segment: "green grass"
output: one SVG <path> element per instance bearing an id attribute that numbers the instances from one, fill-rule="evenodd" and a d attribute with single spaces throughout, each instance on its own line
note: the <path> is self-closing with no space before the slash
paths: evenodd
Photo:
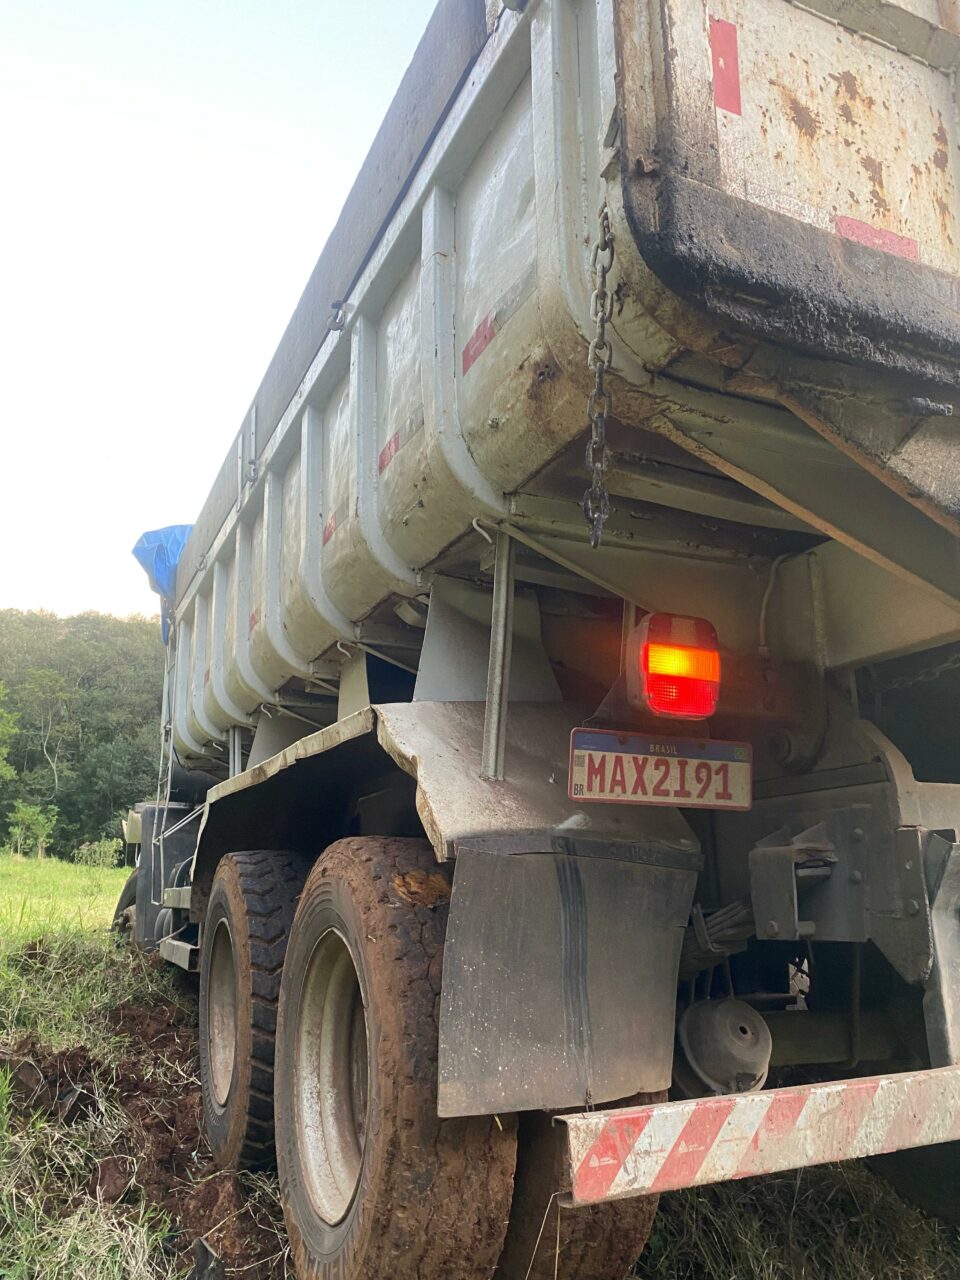
<path id="1" fill-rule="evenodd" d="M 122 1049 L 106 1018 L 119 1002 L 164 997 L 176 1000 L 170 970 L 153 967 L 138 953 L 118 946 L 109 928 L 128 870 L 80 867 L 53 859 L 32 860 L 0 856 L 0 1041 L 10 1045 L 31 1036 L 52 1051 L 83 1043 L 97 1059 L 111 1064 Z"/>
<path id="2" fill-rule="evenodd" d="M 648 1248 L 636 1269 L 637 1280 L 956 1280 L 960 1275 L 960 1239 L 956 1230 L 943 1226 L 907 1204 L 863 1163 L 853 1162 L 663 1195 Z"/>
<path id="3" fill-rule="evenodd" d="M 90 1115 L 83 1122 L 66 1125 L 51 1121 L 38 1112 L 26 1119 L 13 1106 L 9 1075 L 0 1069 L 0 1275 L 5 1280 L 52 1280 L 56 1276 L 77 1280 L 171 1280 L 174 1274 L 160 1246 L 171 1226 L 165 1216 L 144 1205 L 106 1206 L 89 1193 L 100 1160 L 108 1157 L 123 1134 L 122 1118 L 97 1094 Z"/>
<path id="4" fill-rule="evenodd" d="M 81 1117 L 66 1124 L 44 1109 L 27 1110 L 11 1084 L 10 1070 L 0 1065 L 0 1276 L 5 1280 L 166 1280 L 176 1272 L 160 1244 L 171 1228 L 168 1218 L 135 1197 L 118 1204 L 104 1204 L 94 1195 L 98 1165 L 121 1147 L 129 1123 L 112 1095 L 113 1070 L 130 1048 L 112 1029 L 109 1015 L 121 1001 L 149 1001 L 152 994 L 177 999 L 170 976 L 130 949 L 120 948 L 109 930 L 115 905 L 129 871 L 79 867 L 50 858 L 40 861 L 0 856 L 0 1059 L 18 1046 L 32 1059 L 48 1052 L 84 1045 L 95 1065 L 85 1087 L 91 1095 Z"/>
<path id="5" fill-rule="evenodd" d="M 77 866 L 51 858 L 28 859 L 0 855 L 0 951 L 23 945 L 44 934 L 108 929 L 119 894 L 129 872 L 127 868 L 106 869 Z"/>

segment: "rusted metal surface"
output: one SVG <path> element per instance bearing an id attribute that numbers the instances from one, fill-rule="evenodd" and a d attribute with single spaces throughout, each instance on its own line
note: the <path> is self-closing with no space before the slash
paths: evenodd
<path id="1" fill-rule="evenodd" d="M 938 16 L 942 27 L 953 35 L 960 37 L 960 0 L 938 0 Z"/>
<path id="2" fill-rule="evenodd" d="M 960 1067 L 939 1069 L 672 1103 L 559 1117 L 567 1130 L 570 1202 L 581 1205 L 726 1181 L 843 1160 L 860 1158 L 960 1139 Z"/>
<path id="3" fill-rule="evenodd" d="M 346 297 L 356 276 L 394 210 L 449 106 L 488 36 L 488 26 L 482 0 L 441 0 L 366 158 L 337 223 L 313 271 L 255 397 L 246 421 L 254 427 L 252 444 L 243 443 L 245 464 L 255 464 L 334 321 L 333 303 Z M 178 597 L 194 573 L 237 497 L 236 441 L 230 447 L 219 478 L 201 512 L 180 566 Z M 349 104 L 342 104 L 344 123 L 349 119 Z"/>
<path id="4" fill-rule="evenodd" d="M 795 8 L 785 26 L 784 6 L 764 0 L 726 0 L 711 7 L 711 14 L 721 14 L 737 39 L 725 65 L 724 80 L 736 76 L 740 89 L 739 110 L 721 109 L 717 114 L 723 188 L 755 204 L 849 239 L 955 274 L 960 269 L 953 88 L 949 77 L 917 60 Z M 675 4 L 674 15 L 684 14 L 685 31 L 676 39 L 694 43 L 698 5 Z"/>
<path id="5" fill-rule="evenodd" d="M 764 0 L 669 0 L 648 24 L 632 5 L 617 4 L 621 46 L 639 64 L 622 70 L 621 113 L 628 154 L 622 155 L 626 213 L 647 263 L 672 288 L 744 330 L 795 346 L 956 383 L 958 234 L 956 112 L 950 67 L 958 52 L 956 36 L 942 26 L 934 2 L 878 5 L 830 0 L 802 6 Z M 636 92 L 645 41 L 653 45 L 645 83 L 656 82 L 657 92 Z"/>

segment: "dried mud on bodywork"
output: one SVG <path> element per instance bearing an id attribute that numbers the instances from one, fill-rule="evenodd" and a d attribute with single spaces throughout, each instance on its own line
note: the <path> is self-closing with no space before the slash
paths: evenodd
<path id="1" fill-rule="evenodd" d="M 55 1126 L 72 1126 L 117 1108 L 121 1114 L 120 1137 L 107 1154 L 100 1153 L 83 1194 L 66 1196 L 57 1204 L 45 1203 L 46 1214 L 66 1218 L 81 1208 L 84 1198 L 119 1214 L 152 1208 L 161 1211 L 173 1226 L 161 1245 L 165 1258 L 157 1257 L 158 1274 L 192 1275 L 194 1242 L 202 1238 L 222 1264 L 226 1276 L 241 1274 L 249 1280 L 283 1280 L 287 1273 L 282 1217 L 270 1178 L 215 1169 L 202 1134 L 195 1017 L 174 1003 L 161 1001 L 147 1004 L 123 1003 L 109 1014 L 111 1027 L 127 1050 L 113 1066 L 94 1059 L 83 1045 L 52 1053 L 31 1036 L 0 1052 L 0 1064 L 10 1075 L 12 1123 L 26 1125 L 39 1115 Z"/>

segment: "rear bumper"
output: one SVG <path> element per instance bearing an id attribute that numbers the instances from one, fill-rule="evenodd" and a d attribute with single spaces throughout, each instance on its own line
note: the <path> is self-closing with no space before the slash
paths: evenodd
<path id="1" fill-rule="evenodd" d="M 557 1119 L 567 1127 L 568 1203 L 579 1206 L 855 1158 L 860 1158 L 960 1139 L 960 1066 L 930 1070 L 616 1110 L 566 1115 Z"/>

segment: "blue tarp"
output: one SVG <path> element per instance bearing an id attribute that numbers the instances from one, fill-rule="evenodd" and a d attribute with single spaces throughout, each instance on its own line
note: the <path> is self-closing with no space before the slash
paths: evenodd
<path id="1" fill-rule="evenodd" d="M 133 549 L 134 556 L 147 573 L 152 590 L 161 596 L 163 604 L 162 615 L 163 639 L 166 644 L 170 620 L 173 616 L 177 565 L 193 525 L 176 525 L 145 533 L 140 537 Z"/>

